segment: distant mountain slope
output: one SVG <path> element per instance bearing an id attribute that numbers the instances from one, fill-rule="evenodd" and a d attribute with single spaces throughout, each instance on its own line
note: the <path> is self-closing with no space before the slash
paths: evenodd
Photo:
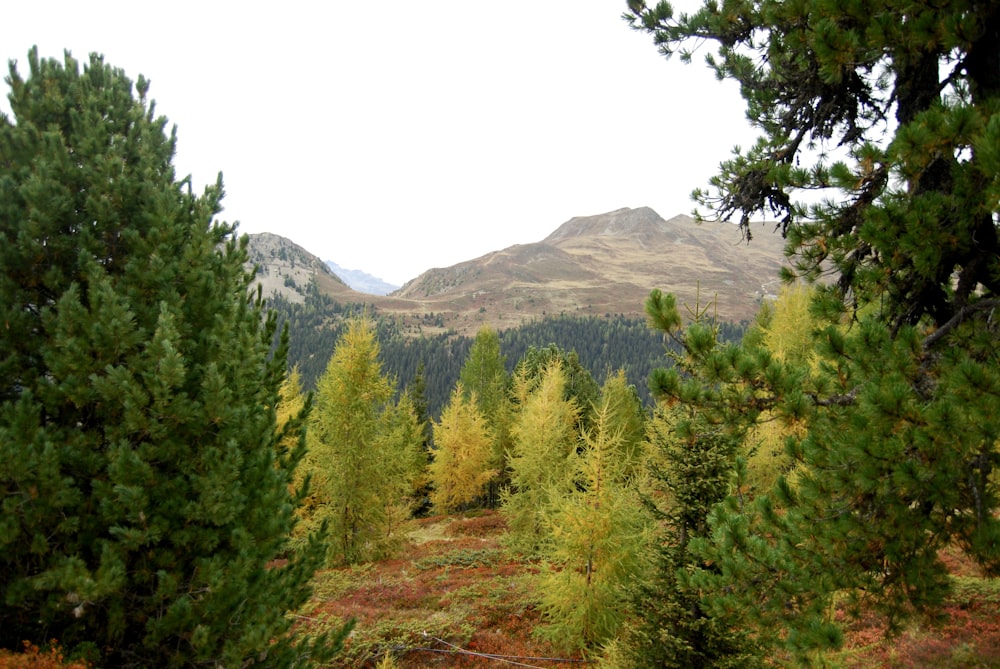
<path id="1" fill-rule="evenodd" d="M 328 268 L 324 262 L 290 240 L 272 233 L 249 234 L 248 254 L 250 262 L 259 267 L 255 282 L 261 285 L 265 296 L 276 292 L 292 302 L 299 303 L 304 301 L 305 292 L 311 281 L 315 279 L 319 288 L 332 295 L 342 295 L 350 290 L 348 286 Z"/>
<path id="2" fill-rule="evenodd" d="M 251 259 L 262 267 L 260 279 L 266 292 L 275 291 L 300 303 L 310 280 L 315 277 L 319 290 L 339 303 L 370 304 L 382 315 L 395 316 L 403 332 L 412 335 L 452 332 L 472 335 L 486 323 L 501 331 L 553 315 L 584 316 L 614 314 L 642 317 L 645 298 L 654 287 L 677 295 L 681 304 L 708 303 L 715 299 L 718 317 L 736 322 L 753 317 L 763 296 L 777 289 L 777 272 L 783 261 L 783 240 L 775 234 L 758 234 L 750 245 L 743 243 L 738 228 L 728 224 L 699 224 L 683 214 L 664 221 L 654 210 L 644 207 L 570 219 L 539 242 L 515 245 L 450 267 L 429 270 L 386 297 L 355 291 L 330 271 L 325 263 L 287 239 L 268 234 L 251 235 Z"/>
<path id="3" fill-rule="evenodd" d="M 391 284 L 379 278 L 360 270 L 345 269 L 330 259 L 324 262 L 331 271 L 353 289 L 359 292 L 374 295 L 386 295 L 398 289 L 399 286 Z"/>
<path id="4" fill-rule="evenodd" d="M 762 297 L 774 289 L 783 257 L 783 242 L 777 235 L 758 235 L 750 245 L 744 244 L 736 225 L 699 223 L 684 214 L 664 221 L 653 209 L 622 209 L 594 216 L 572 218 L 538 243 L 517 245 L 447 268 L 430 270 L 406 284 L 392 296 L 423 302 L 435 311 L 451 309 L 467 318 L 502 326 L 514 325 L 528 315 L 535 317 L 551 314 L 602 315 L 606 313 L 641 314 L 645 298 L 653 287 L 677 294 L 681 303 L 706 303 L 717 297 L 718 314 L 724 319 L 737 321 L 752 318 Z"/>

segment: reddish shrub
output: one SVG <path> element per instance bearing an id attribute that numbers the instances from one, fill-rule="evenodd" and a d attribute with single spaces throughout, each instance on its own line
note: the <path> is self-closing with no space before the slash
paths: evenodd
<path id="1" fill-rule="evenodd" d="M 81 662 L 70 662 L 66 661 L 62 651 L 54 639 L 45 650 L 27 641 L 23 641 L 24 649 L 22 653 L 14 653 L 0 649 L 0 669 L 88 669 L 88 664 Z"/>

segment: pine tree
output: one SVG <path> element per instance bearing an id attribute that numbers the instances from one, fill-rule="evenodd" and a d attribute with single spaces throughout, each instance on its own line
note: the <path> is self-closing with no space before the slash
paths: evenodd
<path id="1" fill-rule="evenodd" d="M 629 0 L 629 17 L 637 28 L 649 31 L 665 53 L 682 52 L 693 41 L 719 44 L 711 63 L 719 77 L 739 81 L 750 121 L 763 132 L 758 143 L 723 163 L 712 189 L 695 194 L 719 218 L 738 217 L 749 238 L 751 219 L 758 214 L 779 217 L 795 273 L 813 281 L 832 269 L 836 282 L 819 287 L 811 311 L 822 322 L 812 343 L 819 369 L 813 376 L 804 364 L 774 358 L 765 349 L 718 349 L 706 336 L 695 352 L 699 362 L 690 384 L 675 375 L 660 375 L 661 391 L 733 423 L 757 421 L 764 410 L 806 421 L 808 431 L 789 445 L 798 467 L 794 482 L 780 477 L 772 493 L 743 508 L 728 503 L 713 510 L 713 534 L 703 553 L 720 571 L 701 586 L 718 594 L 715 608 L 752 611 L 758 630 L 810 661 L 812 649 L 838 644 L 841 636 L 827 614 L 834 596 L 847 612 L 881 611 L 892 629 L 902 614 L 939 607 L 950 585 L 938 552 L 956 544 L 990 571 L 1000 570 L 1000 492 L 995 472 L 1000 431 L 1000 332 L 993 314 L 1000 301 L 998 226 L 1000 131 L 995 112 L 1000 93 L 1000 7 L 995 3 L 870 3 L 863 6 L 820 0 L 705 3 L 697 12 L 674 19 L 670 4 Z M 655 295 L 652 313 L 662 330 L 677 331 L 676 310 Z M 818 191 L 824 195 L 808 204 L 797 197 Z"/>
<path id="2" fill-rule="evenodd" d="M 412 502 L 413 516 L 422 517 L 428 513 L 431 505 L 430 499 L 431 487 L 430 478 L 427 469 L 433 461 L 433 441 L 432 422 L 428 413 L 428 406 L 426 398 L 425 367 L 423 360 L 419 360 L 414 377 L 408 388 L 408 393 L 416 420 L 420 428 L 420 442 L 419 457 L 423 473 L 416 479 Z"/>
<path id="3" fill-rule="evenodd" d="M 406 497 L 412 491 L 420 434 L 413 411 L 408 409 L 409 425 L 402 423 L 393 402 L 393 382 L 382 374 L 374 325 L 366 316 L 350 321 L 317 385 L 315 405 L 310 418 L 304 469 L 311 476 L 310 495 L 304 526 L 312 531 L 326 526 L 328 534 L 328 563 L 333 564 L 351 564 L 380 558 L 392 552 L 401 538 L 394 529 L 406 512 Z"/>
<path id="4" fill-rule="evenodd" d="M 628 584 L 646 579 L 650 523 L 638 496 L 633 472 L 636 466 L 627 455 L 631 450 L 624 442 L 628 436 L 629 420 L 623 420 L 620 395 L 608 391 L 594 412 L 592 429 L 585 434 L 581 453 L 571 455 L 570 482 L 564 494 L 554 498 L 544 518 L 551 537 L 536 584 L 545 625 L 538 632 L 565 650 L 595 648 L 614 637 L 626 618 Z"/>
<path id="5" fill-rule="evenodd" d="M 11 62 L 8 81 L 13 118 L 0 118 L 0 401 L 0 643 L 7 648 L 57 638 L 67 648 L 90 645 L 102 666 L 293 666 L 328 655 L 327 642 L 294 645 L 289 614 L 304 603 L 322 550 L 312 541 L 301 551 L 290 551 L 287 540 L 297 499 L 288 489 L 303 448 L 296 437 L 305 415 L 299 413 L 277 430 L 275 413 L 285 372 L 286 336 L 271 355 L 276 321 L 248 291 L 253 275 L 246 272 L 246 238 L 236 241 L 235 226 L 217 221 L 223 191 L 221 179 L 196 197 L 187 179 L 176 182 L 172 162 L 176 140 L 147 99 L 148 83 L 141 76 L 135 84 L 94 54 L 83 68 L 67 53 L 63 62 L 41 59 L 31 50 L 25 79 Z"/>
<path id="6" fill-rule="evenodd" d="M 486 420 L 479 410 L 476 395 L 466 398 L 464 388 L 460 381 L 439 421 L 434 426 L 434 436 L 437 449 L 434 462 L 430 466 L 430 476 L 434 487 L 430 497 L 435 508 L 441 512 L 457 509 L 482 497 L 486 486 L 498 473 L 496 469 L 491 467 L 494 440 Z"/>

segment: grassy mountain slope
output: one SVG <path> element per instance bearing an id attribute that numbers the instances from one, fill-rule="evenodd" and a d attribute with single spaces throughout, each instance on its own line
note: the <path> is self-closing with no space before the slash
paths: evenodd
<path id="1" fill-rule="evenodd" d="M 653 287 L 676 293 L 682 302 L 693 304 L 699 297 L 702 304 L 717 298 L 718 316 L 723 320 L 739 321 L 752 318 L 762 297 L 776 289 L 778 271 L 783 259 L 780 236 L 760 233 L 750 245 L 743 243 L 737 227 L 727 224 L 697 223 L 683 214 L 666 220 L 646 207 L 570 219 L 540 242 L 515 245 L 450 267 L 429 270 L 386 297 L 354 292 L 327 270 L 326 265 L 303 249 L 291 260 L 293 243 L 278 244 L 274 235 L 251 235 L 252 258 L 262 267 L 265 291 L 277 290 L 293 301 L 300 301 L 311 267 L 320 290 L 341 303 L 369 304 L 382 314 L 395 316 L 407 333 L 418 334 L 452 331 L 472 336 L 483 324 L 502 330 L 557 314 L 584 316 L 612 314 L 642 316 L 644 300 Z"/>

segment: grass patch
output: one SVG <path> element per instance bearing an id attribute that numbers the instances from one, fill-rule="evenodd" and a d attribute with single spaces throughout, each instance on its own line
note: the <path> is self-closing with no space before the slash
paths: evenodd
<path id="1" fill-rule="evenodd" d="M 482 549 L 460 549 L 441 554 L 429 555 L 414 562 L 414 566 L 421 570 L 435 569 L 448 567 L 469 568 L 486 567 L 498 564 L 502 559 L 503 553 L 497 548 L 484 548 Z"/>

